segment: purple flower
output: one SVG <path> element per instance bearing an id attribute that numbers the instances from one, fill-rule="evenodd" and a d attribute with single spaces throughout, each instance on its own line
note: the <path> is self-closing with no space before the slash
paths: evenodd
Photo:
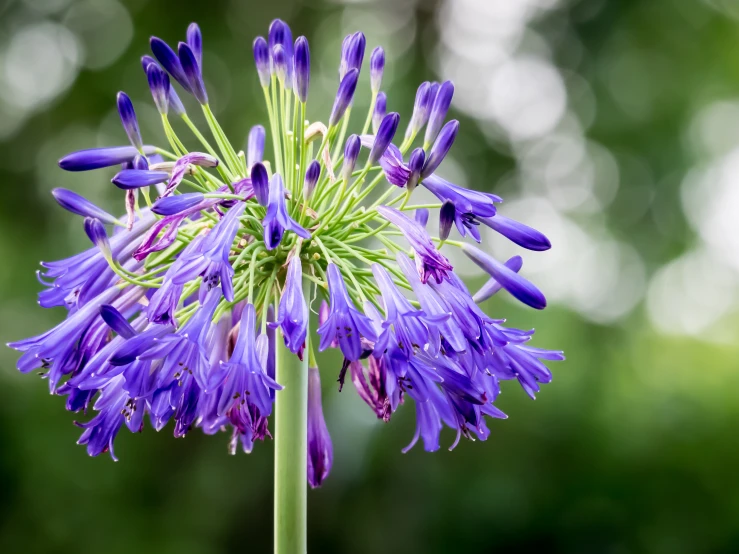
<path id="1" fill-rule="evenodd" d="M 265 217 L 263 221 L 264 235 L 264 241 L 268 250 L 272 250 L 279 245 L 286 230 L 291 231 L 303 238 L 308 239 L 311 237 L 310 233 L 289 216 L 285 200 L 285 191 L 282 177 L 278 174 L 274 174 L 270 182 L 269 201 Z"/>
<path id="2" fill-rule="evenodd" d="M 330 262 L 327 269 L 328 282 L 330 297 L 330 311 L 324 323 L 319 327 L 318 332 L 321 338 L 319 346 L 320 351 L 326 350 L 335 339 L 344 355 L 350 361 L 357 361 L 362 354 L 361 336 L 373 342 L 378 337 L 368 317 L 359 312 L 350 298 L 338 267 Z"/>
<path id="3" fill-rule="evenodd" d="M 247 165 L 249 169 L 257 162 L 261 162 L 263 159 L 265 140 L 265 128 L 261 125 L 255 125 L 250 130 L 247 145 Z"/>
<path id="4" fill-rule="evenodd" d="M 453 120 L 445 124 L 438 135 L 431 149 L 420 174 L 420 178 L 424 179 L 430 175 L 435 171 L 446 156 L 455 140 L 459 127 L 459 121 Z"/>
<path id="5" fill-rule="evenodd" d="M 439 284 L 454 268 L 449 262 L 435 247 L 424 227 L 397 210 L 386 206 L 379 206 L 377 210 L 379 214 L 395 225 L 403 234 L 410 244 L 414 251 L 416 264 L 421 281 L 425 284 L 432 276 Z"/>
<path id="6" fill-rule="evenodd" d="M 59 205 L 71 212 L 84 217 L 92 217 L 100 220 L 106 223 L 114 224 L 119 223 L 117 219 L 94 204 L 82 196 L 72 191 L 62 188 L 56 188 L 52 190 L 52 194 Z"/>
<path id="7" fill-rule="evenodd" d="M 219 398 L 217 410 L 219 415 L 224 415 L 233 410 L 249 409 L 249 405 L 258 408 L 260 416 L 267 416 L 271 413 L 272 403 L 271 391 L 283 389 L 266 373 L 267 353 L 265 334 L 255 340 L 256 314 L 254 306 L 249 303 L 243 310 L 240 321 L 238 334 L 231 357 L 228 362 L 222 361 L 218 372 L 211 375 L 207 390 L 212 390 L 224 383 Z M 247 410 L 247 417 L 252 414 Z"/>
<path id="8" fill-rule="evenodd" d="M 496 195 L 476 191 L 457 186 L 433 174 L 423 180 L 422 184 L 443 202 L 450 201 L 455 207 L 455 224 L 458 230 L 463 237 L 469 232 L 476 241 L 480 242 L 480 235 L 477 227 L 480 218 L 494 216 L 496 212 L 495 202 L 503 201 Z"/>
<path id="9" fill-rule="evenodd" d="M 308 437 L 307 476 L 309 484 L 313 488 L 319 487 L 329 474 L 333 460 L 333 451 L 332 442 L 325 421 L 322 409 L 320 375 L 318 369 L 314 367 L 309 367 L 308 380 L 308 421 L 307 425 Z"/>
<path id="10" fill-rule="evenodd" d="M 381 86 L 385 62 L 385 54 L 383 48 L 378 46 L 372 51 L 370 59 L 370 79 L 371 89 L 374 94 L 378 93 Z"/>
<path id="11" fill-rule="evenodd" d="M 386 269 L 378 264 L 372 264 L 372 271 L 380 290 L 385 307 L 385 320 L 382 324 L 383 332 L 375 345 L 375 350 L 380 352 L 384 351 L 390 338 L 389 333 L 391 325 L 394 331 L 393 340 L 404 356 L 408 358 L 424 348 L 432 337 L 432 333 L 427 326 L 434 327 L 449 318 L 449 314 L 427 317 L 423 311 L 415 309 L 396 287 Z M 435 344 L 432 348 L 436 353 L 439 349 L 437 332 Z"/>
<path id="12" fill-rule="evenodd" d="M 289 262 L 283 293 L 279 305 L 276 323 L 282 328 L 285 344 L 292 353 L 297 354 L 302 361 L 309 319 L 309 310 L 303 294 L 302 279 L 302 264 L 298 255 L 294 255 Z"/>
<path id="13" fill-rule="evenodd" d="M 269 202 L 269 177 L 265 166 L 260 162 L 255 162 L 251 167 L 251 180 L 256 199 L 260 205 L 266 207 Z"/>
<path id="14" fill-rule="evenodd" d="M 551 244 L 548 238 L 538 231 L 526 225 L 519 222 L 500 215 L 496 215 L 491 217 L 481 217 L 480 221 L 518 245 L 530 250 L 539 251 L 543 251 L 551 248 Z"/>
<path id="15" fill-rule="evenodd" d="M 440 85 L 432 104 L 428 118 L 428 123 L 424 139 L 424 148 L 431 144 L 435 139 L 444 122 L 454 93 L 454 84 L 450 81 L 446 81 Z"/>
<path id="16" fill-rule="evenodd" d="M 386 115 L 381 122 L 374 138 L 369 157 L 369 164 L 374 165 L 383 156 L 396 133 L 400 118 L 398 113 L 393 112 Z"/>
<path id="17" fill-rule="evenodd" d="M 379 163 L 387 180 L 392 184 L 399 187 L 405 187 L 411 175 L 409 167 L 404 162 L 400 150 L 394 145 L 390 143 L 380 158 Z M 367 148 L 372 148 L 375 140 L 373 136 L 364 134 L 361 138 L 362 145 Z"/>
<path id="18" fill-rule="evenodd" d="M 122 125 L 132 145 L 140 152 L 143 148 L 143 144 L 136 115 L 130 98 L 123 92 L 119 92 L 117 96 L 117 106 Z"/>
<path id="19" fill-rule="evenodd" d="M 227 301 L 232 302 L 234 298 L 232 279 L 234 271 L 229 260 L 229 256 L 234 239 L 240 227 L 239 217 L 243 214 L 246 205 L 242 202 L 231 208 L 228 212 L 210 231 L 197 250 L 184 257 L 182 265 L 177 273 L 172 275 L 172 282 L 176 285 L 183 285 L 199 276 L 202 276 L 200 299 L 202 303 L 207 293 L 220 285 L 223 290 L 223 294 Z"/>
<path id="20" fill-rule="evenodd" d="M 58 164 L 63 169 L 67 171 L 84 171 L 118 165 L 131 161 L 139 152 L 134 146 L 122 146 L 120 147 L 108 147 L 88 149 L 71 153 L 59 160 Z M 147 155 L 154 154 L 156 150 L 155 146 L 144 145 L 143 152 Z"/>
<path id="21" fill-rule="evenodd" d="M 202 75 L 202 69 L 191 47 L 186 43 L 180 42 L 178 46 L 179 57 L 182 70 L 189 85 L 190 90 L 201 105 L 208 105 L 208 98 Z"/>
<path id="22" fill-rule="evenodd" d="M 148 319 L 153 323 L 162 324 L 176 324 L 175 317 L 175 312 L 180 301 L 180 298 L 184 289 L 184 285 L 180 284 L 175 284 L 173 281 L 174 276 L 181 274 L 183 267 L 187 260 L 200 251 L 200 246 L 205 237 L 200 235 L 187 245 L 164 275 L 164 279 L 161 287 L 157 289 L 150 298 L 146 311 Z"/>
<path id="23" fill-rule="evenodd" d="M 387 388 L 392 388 L 392 377 L 386 369 L 386 362 L 384 357 L 369 356 L 367 360 L 368 366 L 366 370 L 361 361 L 351 362 L 350 367 L 351 379 L 359 395 L 375 413 L 378 419 L 388 422 L 392 414 L 391 403 Z M 400 389 L 394 388 L 399 394 L 401 393 Z"/>
<path id="24" fill-rule="evenodd" d="M 357 69 L 350 69 L 342 79 L 337 92 L 329 120 L 329 127 L 335 126 L 342 118 L 347 109 L 352 102 L 357 83 L 359 73 Z"/>
<path id="25" fill-rule="evenodd" d="M 492 277 L 513 296 L 522 302 L 536 309 L 543 309 L 546 305 L 546 300 L 544 296 L 534 285 L 504 265 L 474 246 L 464 243 L 462 249 L 467 256 Z"/>
<path id="26" fill-rule="evenodd" d="M 110 244 L 104 227 L 98 219 L 91 217 L 86 217 L 84 221 L 84 228 L 87 235 L 90 240 L 101 252 L 106 259 L 112 259 L 112 253 Z"/>
<path id="27" fill-rule="evenodd" d="M 177 54 L 169 46 L 166 42 L 156 37 L 151 37 L 150 42 L 151 49 L 154 56 L 161 65 L 187 92 L 192 92 L 188 78 L 181 64 L 180 59 Z"/>
<path id="28" fill-rule="evenodd" d="M 143 333 L 127 340 L 110 358 L 110 363 L 115 366 L 126 365 L 136 359 L 145 360 L 163 360 L 156 377 L 156 387 L 161 390 L 172 386 L 176 387 L 169 396 L 170 406 L 174 408 L 185 408 L 184 404 L 179 403 L 187 393 L 197 394 L 197 391 L 191 391 L 185 386 L 193 375 L 200 389 L 207 389 L 210 367 L 207 354 L 207 341 L 214 312 L 221 298 L 221 289 L 213 288 L 206 296 L 201 306 L 189 320 L 175 333 L 158 336 L 160 331 L 155 327 L 151 334 Z"/>
<path id="29" fill-rule="evenodd" d="M 262 87 L 268 87 L 270 83 L 270 55 L 268 46 L 266 40 L 260 36 L 255 39 L 253 43 L 253 53 L 257 70 Z"/>
<path id="30" fill-rule="evenodd" d="M 310 52 L 307 39 L 302 36 L 295 41 L 295 78 L 296 90 L 299 100 L 304 103 L 307 101 L 310 78 Z"/>

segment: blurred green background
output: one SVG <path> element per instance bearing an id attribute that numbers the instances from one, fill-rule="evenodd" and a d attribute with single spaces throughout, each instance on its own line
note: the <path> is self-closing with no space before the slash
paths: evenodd
<path id="1" fill-rule="evenodd" d="M 487 312 L 520 327 L 537 327 L 536 346 L 565 349 L 569 360 L 552 366 L 555 378 L 532 403 L 514 383 L 508 383 L 498 404 L 511 418 L 493 422 L 487 443 L 463 441 L 455 451 L 400 453 L 413 434 L 415 413 L 409 404 L 388 425 L 378 422 L 349 385 L 338 395 L 334 382 L 338 359 L 321 357 L 327 422 L 335 445 L 334 469 L 324 487 L 309 493 L 309 543 L 312 552 L 373 553 L 524 552 L 677 554 L 739 552 L 739 273 L 739 2 L 732 0 L 479 0 L 304 1 L 0 0 L 0 337 L 4 343 L 44 331 L 64 315 L 35 305 L 37 262 L 66 257 L 86 246 L 80 221 L 54 205 L 49 190 L 66 186 L 113 210 L 122 211 L 122 195 L 110 185 L 108 172 L 73 174 L 60 171 L 55 160 L 73 149 L 125 143 L 114 109 L 115 92 L 125 89 L 135 101 L 146 142 L 163 141 L 139 61 L 153 33 L 172 43 L 182 39 L 188 22 L 199 21 L 205 39 L 205 75 L 216 111 L 233 142 L 243 146 L 249 127 L 266 118 L 251 55 L 251 41 L 279 16 L 311 41 L 313 60 L 310 119 L 326 119 L 335 89 L 340 43 L 345 33 L 364 30 L 370 48 L 383 44 L 389 60 L 384 82 L 389 108 L 409 118 L 416 86 L 423 80 L 455 80 L 453 116 L 462 120 L 461 133 L 441 171 L 457 182 L 503 195 L 502 211 L 546 232 L 555 246 L 547 253 L 524 253 L 524 273 L 546 291 L 551 306 L 542 313 L 520 307 L 501 295 L 485 305 Z M 91 459 L 76 442 L 80 432 L 41 379 L 17 374 L 13 350 L 0 349 L 0 552 L 144 552 L 171 553 L 270 552 L 272 537 L 272 443 L 257 444 L 252 455 L 227 456 L 226 436 L 206 437 L 196 430 L 183 441 L 147 428 L 138 436 L 123 430 L 117 440 L 118 464 L 106 456 Z M 485 235 L 485 246 L 501 259 L 516 251 L 501 238 Z M 472 286 L 480 282 L 462 259 L 453 259 Z M 365 86 L 355 113 L 369 102 Z"/>

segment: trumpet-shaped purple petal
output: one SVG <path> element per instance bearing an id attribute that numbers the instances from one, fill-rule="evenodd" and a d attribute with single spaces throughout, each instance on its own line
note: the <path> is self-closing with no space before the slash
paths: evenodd
<path id="1" fill-rule="evenodd" d="M 388 147 L 395 135 L 400 119 L 399 113 L 392 112 L 384 117 L 374 138 L 369 157 L 369 163 L 373 165 L 378 162 L 380 158 L 384 155 Z"/>
<path id="2" fill-rule="evenodd" d="M 369 318 L 357 310 L 349 296 L 338 266 L 329 262 L 327 271 L 330 300 L 330 310 L 324 323 L 319 327 L 318 332 L 321 338 L 318 350 L 323 351 L 336 341 L 345 357 L 352 362 L 360 359 L 362 352 L 361 337 L 374 341 L 378 338 Z"/>
<path id="3" fill-rule="evenodd" d="M 293 256 L 288 265 L 285 287 L 280 302 L 276 321 L 280 326 L 285 340 L 285 344 L 292 353 L 296 354 L 302 359 L 305 343 L 309 318 L 309 310 L 303 293 L 302 278 L 302 266 L 299 256 Z"/>
<path id="4" fill-rule="evenodd" d="M 405 133 L 406 140 L 414 137 L 427 122 L 431 104 L 434 101 L 430 94 L 431 83 L 427 82 L 423 82 L 417 89 L 412 115 Z"/>
<path id="5" fill-rule="evenodd" d="M 448 259 L 437 250 L 423 226 L 411 219 L 398 210 L 385 206 L 381 206 L 376 209 L 380 215 L 395 225 L 403 234 L 410 244 L 414 251 L 416 264 L 421 281 L 425 284 L 432 276 L 438 284 L 454 269 Z"/>
<path id="6" fill-rule="evenodd" d="M 302 238 L 308 239 L 311 237 L 310 233 L 289 216 L 285 200 L 285 191 L 282 177 L 278 174 L 274 174 L 270 182 L 269 201 L 265 217 L 263 221 L 264 235 L 264 241 L 268 250 L 272 250 L 279 245 L 286 230 L 292 231 Z"/>
<path id="7" fill-rule="evenodd" d="M 167 115 L 169 106 L 169 95 L 170 85 L 169 76 L 157 64 L 152 62 L 146 68 L 147 77 L 151 93 L 155 104 L 160 114 Z"/>
<path id="8" fill-rule="evenodd" d="M 242 201 L 229 210 L 227 214 L 212 228 L 197 250 L 183 258 L 182 265 L 177 273 L 172 275 L 172 282 L 176 285 L 183 285 L 201 275 L 202 281 L 200 297 L 202 303 L 208 292 L 221 285 L 224 297 L 230 302 L 234 300 L 234 293 L 232 281 L 234 271 L 229 260 L 229 256 L 234 239 L 239 229 L 240 223 L 239 218 L 243 213 L 246 206 Z"/>

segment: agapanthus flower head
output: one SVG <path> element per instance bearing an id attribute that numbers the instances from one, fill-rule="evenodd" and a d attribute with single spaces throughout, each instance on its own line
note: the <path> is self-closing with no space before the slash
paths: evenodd
<path id="1" fill-rule="evenodd" d="M 537 252 L 551 247 L 545 234 L 498 213 L 499 196 L 459 186 L 435 174 L 456 139 L 460 123 L 446 120 L 454 88 L 451 82 L 420 84 L 404 136 L 397 140 L 402 115 L 387 111 L 387 96 L 380 90 L 385 64 L 384 49 L 375 46 L 369 59 L 369 91 L 356 88 L 368 43 L 361 31 L 348 35 L 342 44 L 338 89 L 331 111 L 314 121 L 306 121 L 311 65 L 307 38 L 295 40 L 287 23 L 275 19 L 264 38 L 254 40 L 254 60 L 269 119 L 249 129 L 245 154 L 232 145 L 209 106 L 203 75 L 203 38 L 199 26 L 191 24 L 175 50 L 156 36 L 149 40 L 154 57 L 143 56 L 141 62 L 168 144 L 145 145 L 130 97 L 120 92 L 116 104 L 130 145 L 88 149 L 67 155 L 58 162 L 62 170 L 83 171 L 116 166 L 112 183 L 125 191 L 116 210 L 100 208 L 71 190 L 55 189 L 52 194 L 63 208 L 83 218 L 81 228 L 93 242 L 87 250 L 70 258 L 41 263 L 39 305 L 67 309 L 67 317 L 50 331 L 8 345 L 22 353 L 16 367 L 24 374 L 40 368 L 52 392 L 65 396 L 70 411 L 94 410 L 79 439 L 91 456 L 113 451 L 120 430 L 141 431 L 147 418 L 158 432 L 172 420 L 175 437 L 197 428 L 210 435 L 227 430 L 229 450 L 251 452 L 257 441 L 272 437 L 271 416 L 275 403 L 301 389 L 286 385 L 286 360 L 295 355 L 303 361 L 304 391 L 303 464 L 310 486 L 319 486 L 330 473 L 334 450 L 322 406 L 320 372 L 338 378 L 340 391 L 347 376 L 371 411 L 383 422 L 408 401 L 414 403 L 418 424 L 409 448 L 419 441 L 429 452 L 439 448 L 444 425 L 457 433 L 452 449 L 462 437 L 486 439 L 490 433 L 485 419 L 506 417 L 495 405 L 503 381 L 516 380 L 532 398 L 553 376 L 544 363 L 564 359 L 561 352 L 530 347 L 533 332 L 505 327 L 477 306 L 502 290 L 538 310 L 546 305 L 544 294 L 521 274 L 523 260 L 517 255 L 502 264 L 487 253 L 490 249 L 454 239 L 453 230 L 480 243 L 480 223 L 520 246 Z M 459 248 L 479 266 L 486 283 L 473 296 L 455 271 L 448 250 Z M 200 103 L 208 132 L 201 132 L 187 116 L 174 88 L 180 86 Z M 351 106 L 359 93 L 370 96 L 364 126 L 354 125 Z M 336 369 L 320 368 L 317 352 L 337 348 L 345 359 Z M 419 184 L 430 190 L 439 203 L 413 204 L 413 193 Z M 181 115 L 194 135 L 181 140 L 169 118 Z M 265 159 L 266 128 L 272 129 L 272 157 Z M 192 140 L 201 144 L 191 152 L 184 146 Z M 439 233 L 428 220 L 439 216 Z"/>

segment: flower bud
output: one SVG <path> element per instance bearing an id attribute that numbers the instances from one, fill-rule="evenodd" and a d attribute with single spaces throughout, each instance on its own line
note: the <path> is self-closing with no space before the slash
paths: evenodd
<path id="1" fill-rule="evenodd" d="M 259 204 L 266 207 L 269 201 L 269 177 L 265 166 L 260 162 L 255 162 L 251 169 L 251 175 L 252 185 L 255 195 Z"/>
<path id="2" fill-rule="evenodd" d="M 310 78 L 310 54 L 308 42 L 306 38 L 302 36 L 295 41 L 294 73 L 295 77 L 296 92 L 300 101 L 304 103 L 307 101 Z"/>
<path id="3" fill-rule="evenodd" d="M 473 301 L 478 304 L 485 301 L 490 298 L 502 289 L 502 286 L 494 278 L 490 278 L 472 297 Z M 519 272 L 523 264 L 523 259 L 519 256 L 514 256 L 503 264 L 509 269 L 517 273 Z"/>
<path id="4" fill-rule="evenodd" d="M 274 58 L 275 49 L 279 44 L 283 49 L 285 73 L 284 84 L 285 88 L 292 89 L 293 79 L 293 43 L 291 30 L 288 25 L 281 20 L 275 19 L 270 26 L 268 37 L 269 39 L 269 51 L 272 57 L 272 69 L 276 72 L 276 61 Z"/>
<path id="5" fill-rule="evenodd" d="M 347 73 L 353 69 L 360 71 L 363 61 L 366 44 L 366 40 L 364 34 L 360 32 L 357 32 L 346 37 L 342 45 L 342 54 L 339 72 L 341 81 Z"/>
<path id="6" fill-rule="evenodd" d="M 167 181 L 170 177 L 169 173 L 162 171 L 147 170 L 125 169 L 115 175 L 112 180 L 113 184 L 122 189 L 126 190 L 145 187 L 158 184 Z"/>
<path id="7" fill-rule="evenodd" d="M 333 456 L 332 442 L 327 429 L 322 409 L 320 375 L 317 367 L 308 367 L 308 420 L 307 427 L 308 439 L 307 474 L 308 482 L 312 488 L 319 487 L 328 475 L 332 466 Z"/>
<path id="8" fill-rule="evenodd" d="M 425 208 L 419 208 L 415 210 L 414 216 L 414 220 L 420 224 L 425 228 L 428 222 L 429 216 L 429 210 Z"/>
<path id="9" fill-rule="evenodd" d="M 131 143 L 138 151 L 142 151 L 143 145 L 137 119 L 131 100 L 124 92 L 119 92 L 117 96 L 117 107 L 122 125 Z"/>
<path id="10" fill-rule="evenodd" d="M 169 76 L 155 63 L 151 63 L 146 67 L 147 78 L 154 102 L 160 114 L 165 115 L 168 113 L 169 101 L 169 93 L 170 85 Z"/>
<path id="11" fill-rule="evenodd" d="M 410 172 L 411 172 L 406 186 L 411 192 L 417 186 L 420 180 L 420 176 L 425 160 L 425 153 L 422 147 L 418 147 L 412 151 L 409 160 L 408 165 Z"/>
<path id="12" fill-rule="evenodd" d="M 311 197 L 314 189 L 320 176 L 321 167 L 319 161 L 314 160 L 307 166 L 305 177 L 303 191 L 304 200 L 308 200 Z"/>
<path id="13" fill-rule="evenodd" d="M 446 123 L 438 135 L 431 149 L 421 172 L 421 179 L 428 177 L 436 170 L 447 154 L 455 139 L 459 128 L 459 123 L 456 119 Z"/>
<path id="14" fill-rule="evenodd" d="M 181 66 L 189 84 L 192 93 L 201 105 L 208 105 L 208 98 L 204 83 L 200 66 L 193 51 L 187 43 L 180 42 L 178 49 Z"/>
<path id="15" fill-rule="evenodd" d="M 405 138 L 408 139 L 416 135 L 426 122 L 428 117 L 430 104 L 429 97 L 430 99 L 429 91 L 431 86 L 429 82 L 424 82 L 418 87 L 415 99 L 413 112 L 408 126 L 405 133 Z"/>
<path id="16" fill-rule="evenodd" d="M 93 244 L 98 247 L 105 258 L 109 260 L 112 259 L 112 255 L 109 241 L 104 227 L 100 220 L 92 217 L 86 217 L 84 223 L 85 232 Z"/>
<path id="17" fill-rule="evenodd" d="M 285 50 L 283 46 L 278 44 L 272 49 L 272 55 L 273 67 L 278 80 L 284 87 L 285 84 L 285 79 L 287 74 L 287 70 Z"/>
<path id="18" fill-rule="evenodd" d="M 376 100 L 372 118 L 372 122 L 373 132 L 377 134 L 380 124 L 385 116 L 386 112 L 386 95 L 384 92 L 380 92 L 377 97 Z"/>
<path id="19" fill-rule="evenodd" d="M 443 203 L 439 213 L 439 238 L 443 241 L 448 239 L 451 229 L 455 219 L 455 209 L 454 204 L 448 200 Z"/>
<path id="20" fill-rule="evenodd" d="M 256 125 L 251 128 L 249 133 L 247 145 L 247 165 L 250 169 L 256 162 L 261 162 L 263 159 L 265 140 L 265 128 L 261 125 Z"/>
<path id="21" fill-rule="evenodd" d="M 203 201 L 204 197 L 203 193 L 194 192 L 196 193 L 188 193 L 164 197 L 157 200 L 152 206 L 151 211 L 159 215 L 167 216 L 179 213 L 195 206 Z"/>
<path id="22" fill-rule="evenodd" d="M 186 35 L 186 41 L 196 58 L 198 65 L 202 68 L 202 35 L 199 26 L 193 22 L 188 27 Z"/>
<path id="23" fill-rule="evenodd" d="M 113 224 L 117 223 L 117 219 L 94 204 L 82 196 L 72 191 L 62 188 L 56 188 L 52 190 L 52 194 L 59 205 L 65 209 L 80 216 L 95 218 L 103 222 Z"/>
<path id="24" fill-rule="evenodd" d="M 428 123 L 424 140 L 424 145 L 426 149 L 435 139 L 444 122 L 454 93 L 454 84 L 450 81 L 445 81 L 440 87 L 434 99 L 428 119 Z"/>
<path id="25" fill-rule="evenodd" d="M 374 165 L 380 158 L 384 154 L 395 135 L 399 123 L 400 117 L 398 113 L 393 112 L 385 116 L 380 124 L 377 132 L 370 152 L 369 159 L 370 165 Z"/>
<path id="26" fill-rule="evenodd" d="M 179 56 L 169 46 L 166 42 L 156 37 L 151 37 L 150 42 L 151 49 L 154 56 L 164 69 L 188 92 L 192 92 L 189 81 L 182 67 Z"/>
<path id="27" fill-rule="evenodd" d="M 356 88 L 359 73 L 357 69 L 350 69 L 340 83 L 329 120 L 329 127 L 335 126 L 342 118 L 347 109 L 352 102 Z"/>
<path id="28" fill-rule="evenodd" d="M 270 57 L 267 42 L 263 37 L 259 36 L 253 41 L 253 53 L 257 70 L 262 87 L 268 87 L 270 84 Z"/>
<path id="29" fill-rule="evenodd" d="M 353 171 L 361 149 L 361 140 L 359 136 L 353 133 L 351 136 L 347 138 L 345 145 L 342 173 L 344 180 L 348 181 Z"/>
<path id="30" fill-rule="evenodd" d="M 385 54 L 383 48 L 378 46 L 372 52 L 370 60 L 370 78 L 371 90 L 375 95 L 380 91 L 385 63 Z"/>

